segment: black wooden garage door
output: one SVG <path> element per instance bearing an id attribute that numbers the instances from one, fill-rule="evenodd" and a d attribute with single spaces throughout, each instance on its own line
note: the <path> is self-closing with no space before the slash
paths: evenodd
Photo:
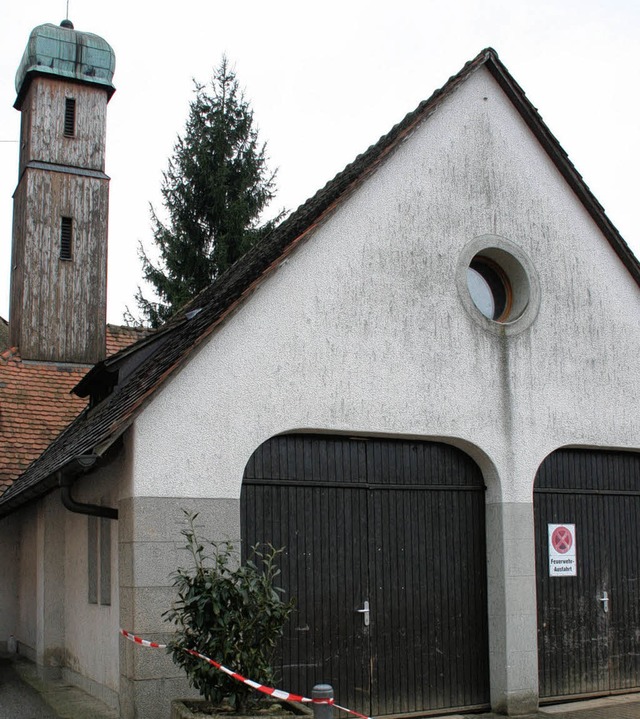
<path id="1" fill-rule="evenodd" d="M 486 615 L 486 572 L 483 481 L 479 468 L 465 453 L 444 444 L 293 435 L 272 438 L 255 452 L 246 469 L 242 497 L 242 530 L 244 547 L 263 541 L 286 549 L 282 559 L 282 586 L 297 599 L 297 610 L 284 638 L 281 656 L 283 689 L 307 693 L 319 681 L 333 684 L 338 702 L 370 715 L 401 714 L 452 707 L 486 706 L 489 700 Z"/>
<path id="2" fill-rule="evenodd" d="M 572 449 L 555 451 L 544 461 L 537 474 L 534 493 L 538 611 L 539 673 L 541 697 L 614 693 L 640 687 L 640 454 Z M 549 524 L 575 524 L 576 576 L 549 576 Z"/>

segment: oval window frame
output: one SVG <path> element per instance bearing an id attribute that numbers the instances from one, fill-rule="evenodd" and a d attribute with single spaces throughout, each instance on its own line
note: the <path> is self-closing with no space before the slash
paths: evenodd
<path id="1" fill-rule="evenodd" d="M 466 311 L 473 320 L 487 331 L 504 336 L 516 334 L 528 328 L 537 316 L 540 303 L 540 291 L 538 278 L 532 262 L 519 246 L 498 235 L 486 234 L 474 238 L 463 249 L 458 260 L 456 281 L 459 296 Z M 510 294 L 510 303 L 497 319 L 487 317 L 474 302 L 468 284 L 468 270 L 475 261 L 485 263 L 497 269 L 506 289 Z"/>

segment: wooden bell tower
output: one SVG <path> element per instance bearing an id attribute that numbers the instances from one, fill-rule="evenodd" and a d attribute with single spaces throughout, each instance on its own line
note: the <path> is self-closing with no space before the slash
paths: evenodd
<path id="1" fill-rule="evenodd" d="M 16 76 L 17 99 L 14 106 L 22 113 L 18 186 L 14 195 L 14 208 L 9 331 L 11 345 L 18 346 L 22 359 L 91 364 L 105 357 L 108 198 L 109 179 L 105 172 L 105 157 L 107 104 L 114 91 L 112 81 L 116 57 L 107 42 L 95 35 L 76 31 L 70 21 L 66 20 L 60 26 L 45 24 L 33 29 Z"/>

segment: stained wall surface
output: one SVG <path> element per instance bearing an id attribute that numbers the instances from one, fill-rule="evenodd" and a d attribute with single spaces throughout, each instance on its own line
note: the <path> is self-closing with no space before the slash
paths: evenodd
<path id="1" fill-rule="evenodd" d="M 88 364 L 104 358 L 106 323 L 106 287 L 108 192 L 108 180 L 29 168 L 16 191 L 14 211 L 14 233 L 11 294 L 11 341 L 20 347 L 23 358 L 50 361 L 64 361 Z M 61 217 L 72 217 L 72 260 L 60 260 L 60 237 Z"/>
<path id="2" fill-rule="evenodd" d="M 18 565 L 20 554 L 20 540 L 18 516 L 3 520 L 0 524 L 0 576 L 2 580 L 0 584 L 0 605 L 3 609 L 0 613 L 0 651 L 6 651 L 8 641 L 10 636 L 15 637 L 18 630 L 18 604 L 19 600 Z"/>
<path id="3" fill-rule="evenodd" d="M 115 520 L 91 518 L 85 515 L 70 512 L 61 506 L 60 522 L 64 522 L 66 541 L 64 569 L 65 575 L 64 610 L 65 640 L 65 671 L 72 674 L 73 681 L 111 706 L 118 706 L 119 667 L 120 594 L 118 584 L 119 562 L 119 522 Z M 123 458 L 111 465 L 108 472 L 99 470 L 90 479 L 78 480 L 72 491 L 76 501 L 114 508 L 118 508 L 120 492 L 119 485 L 110 480 L 114 474 L 121 477 L 125 472 Z M 90 523 L 93 523 L 95 544 L 89 542 Z M 90 598 L 91 574 L 97 595 Z M 106 572 L 103 563 L 109 559 L 109 567 Z"/>
<path id="4" fill-rule="evenodd" d="M 14 201 L 10 319 L 10 342 L 20 348 L 23 359 L 92 363 L 104 358 L 106 313 L 106 275 L 109 179 L 104 173 L 107 93 L 104 89 L 52 78 L 36 77 L 31 82 L 22 108 L 20 170 Z M 65 134 L 65 106 L 72 99 L 76 110 L 69 134 Z"/>
<path id="5" fill-rule="evenodd" d="M 36 660 L 37 628 L 37 515 L 33 508 L 29 508 L 20 512 L 21 516 L 19 540 L 19 565 L 20 570 L 17 583 L 18 603 L 16 625 L 14 635 L 18 642 L 19 651 L 32 660 Z"/>
<path id="6" fill-rule="evenodd" d="M 636 448 L 635 413 L 640 373 L 636 334 L 640 289 L 488 72 L 482 68 L 455 91 L 335 213 L 268 278 L 193 360 L 165 388 L 136 422 L 133 491 L 140 496 L 238 497 L 246 459 L 263 440 L 279 432 L 302 429 L 440 438 L 462 444 L 476 455 L 488 478 L 489 502 L 530 502 L 535 470 L 550 450 L 568 444 Z M 520 332 L 490 333 L 466 305 L 459 286 L 460 260 L 470 243 L 489 236 L 488 242 L 508 242 L 528 258 L 540 293 L 534 321 Z"/>
<path id="7" fill-rule="evenodd" d="M 29 161 L 41 161 L 71 167 L 76 167 L 104 172 L 105 164 L 107 97 L 106 90 L 54 78 L 36 77 L 31 81 L 28 93 L 21 107 L 22 116 L 21 133 L 20 177 Z M 75 100 L 75 132 L 73 137 L 64 137 L 65 102 L 66 98 Z"/>
<path id="8" fill-rule="evenodd" d="M 92 603 L 88 596 L 90 554 L 88 550 L 88 516 L 70 512 L 62 504 L 60 491 L 56 490 L 39 501 L 2 520 L 0 524 L 0 540 L 7 566 L 2 588 L 3 610 L 0 622 L 0 647 L 11 633 L 17 640 L 19 653 L 37 663 L 40 672 L 45 676 L 57 677 L 62 676 L 114 707 L 118 707 L 119 671 L 119 643 L 118 632 L 120 615 L 118 581 L 119 551 L 118 522 L 112 522 L 110 529 L 110 551 L 103 555 L 109 558 L 110 603 Z M 85 487 L 81 479 L 74 487 L 74 497 L 77 501 L 113 506 L 118 504 L 117 485 L 98 472 Z M 109 469 L 119 472 L 117 462 Z"/>

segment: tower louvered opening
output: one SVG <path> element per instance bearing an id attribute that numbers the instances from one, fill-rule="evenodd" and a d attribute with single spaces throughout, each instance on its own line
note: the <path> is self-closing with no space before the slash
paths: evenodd
<path id="1" fill-rule="evenodd" d="M 65 98 L 64 137 L 75 137 L 76 112 L 76 100 L 72 98 Z"/>
<path id="2" fill-rule="evenodd" d="M 62 217 L 61 220 L 60 247 L 60 260 L 72 260 L 72 238 L 73 222 L 71 217 Z"/>

